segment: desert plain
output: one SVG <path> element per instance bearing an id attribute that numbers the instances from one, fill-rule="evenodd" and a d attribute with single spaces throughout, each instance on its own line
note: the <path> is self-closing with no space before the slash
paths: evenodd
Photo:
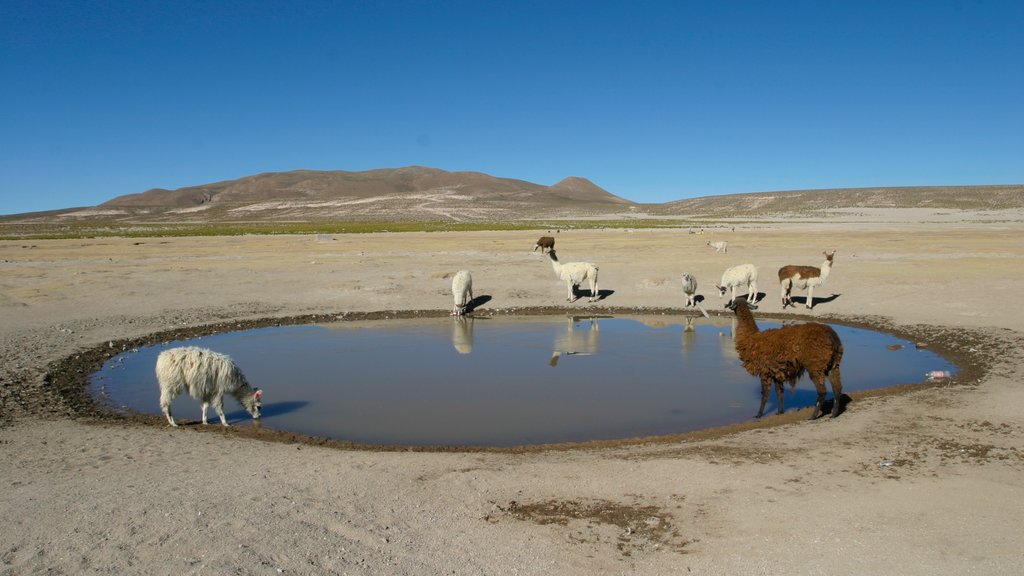
<path id="1" fill-rule="evenodd" d="M 0 241 L 0 574 L 922 574 L 1020 574 L 1024 568 L 1024 310 L 1015 300 L 1024 276 L 1024 213 L 1020 209 L 991 211 L 896 209 L 837 213 L 828 218 L 747 219 L 691 234 L 686 228 L 560 230 L 556 246 L 562 259 L 597 262 L 603 301 L 565 303 L 565 288 L 532 244 L 545 230 L 521 231 L 68 239 Z M 649 313 L 673 321 L 686 315 L 678 277 L 687 270 L 697 277 L 707 310 L 718 314 L 721 303 L 713 286 L 727 266 L 750 262 L 762 269 L 759 290 L 767 296 L 757 316 L 851 323 L 892 331 L 955 359 L 963 369 L 950 381 L 857 397 L 838 418 L 806 421 L 806 410 L 706 433 L 612 443 L 502 451 L 433 451 L 353 448 L 274 435 L 238 419 L 229 430 L 192 422 L 174 430 L 158 417 L 128 418 L 100 413 L 56 385 L 54 371 L 70 359 L 162 333 L 313 315 L 329 318 L 387 317 L 415 311 L 438 311 L 439 322 L 451 307 L 450 274 L 462 268 L 473 271 L 475 294 L 490 297 L 472 313 L 482 315 L 540 309 L 566 314 Z M 775 271 L 784 264 L 818 265 L 825 250 L 837 250 L 834 268 L 812 311 L 781 308 Z M 717 253 L 705 243 L 726 239 L 729 252 Z"/>

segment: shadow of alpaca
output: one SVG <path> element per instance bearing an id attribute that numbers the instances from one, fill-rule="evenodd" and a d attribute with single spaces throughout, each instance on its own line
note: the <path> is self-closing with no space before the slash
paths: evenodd
<path id="1" fill-rule="evenodd" d="M 834 292 L 831 296 L 823 298 L 815 297 L 811 305 L 813 309 L 818 304 L 825 303 L 829 303 L 835 300 L 842 295 Z M 807 302 L 806 296 L 792 296 L 792 300 L 794 304 L 799 304 L 805 306 Z"/>
<path id="2" fill-rule="evenodd" d="M 287 401 L 283 402 L 265 403 L 261 409 L 261 417 L 265 418 L 270 417 L 278 416 L 295 412 L 307 406 L 310 403 L 306 401 Z M 226 413 L 229 423 L 239 420 L 251 419 L 251 415 L 246 410 L 238 410 L 230 413 Z"/>
<path id="3" fill-rule="evenodd" d="M 787 384 L 784 399 L 784 407 L 786 412 L 808 408 L 813 408 L 817 399 L 817 394 L 809 380 L 804 377 L 798 384 L 798 388 L 791 391 Z M 765 417 L 776 413 L 775 398 L 774 391 L 770 391 L 765 410 Z M 834 399 L 830 397 L 823 402 L 822 409 L 822 415 L 826 417 L 830 415 L 834 405 Z M 840 410 L 838 414 L 842 414 L 852 398 L 843 392 L 840 397 Z M 800 388 L 801 385 L 809 385 L 810 388 Z M 758 399 L 760 396 L 760 389 L 756 392 Z"/>
<path id="4" fill-rule="evenodd" d="M 482 295 L 474 298 L 468 303 L 465 309 L 465 313 L 468 314 L 474 311 L 478 307 L 492 300 L 492 297 L 489 295 Z"/>
<path id="5" fill-rule="evenodd" d="M 589 298 L 593 297 L 592 292 L 588 289 L 586 290 L 575 287 L 573 291 L 574 297 L 579 298 Z M 599 289 L 595 300 L 603 300 L 612 295 L 616 291 L 612 290 Z"/>
<path id="6" fill-rule="evenodd" d="M 853 401 L 851 397 L 844 393 L 840 395 L 839 403 L 840 402 L 839 410 L 837 416 L 845 412 L 846 406 Z M 833 407 L 835 403 L 834 399 L 827 399 L 822 406 L 822 416 L 829 415 L 831 414 Z"/>

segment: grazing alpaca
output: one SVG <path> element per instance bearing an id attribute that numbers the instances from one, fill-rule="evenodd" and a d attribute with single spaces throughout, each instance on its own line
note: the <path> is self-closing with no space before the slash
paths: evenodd
<path id="1" fill-rule="evenodd" d="M 721 299 L 727 290 L 731 290 L 731 297 L 728 304 L 732 304 L 735 301 L 737 288 L 742 287 L 747 287 L 748 291 L 748 299 L 752 304 L 757 302 L 757 288 L 758 270 L 753 264 L 744 264 L 727 269 L 723 274 L 721 280 L 721 285 L 716 285 Z"/>
<path id="2" fill-rule="evenodd" d="M 589 281 L 591 297 L 587 301 L 592 302 L 597 301 L 599 296 L 598 289 L 598 267 L 594 264 L 583 262 L 571 262 L 563 264 L 558 261 L 556 251 L 552 248 L 548 253 L 554 271 L 559 278 L 566 281 L 568 294 L 567 301 L 574 302 L 577 298 L 575 294 L 576 288 L 585 280 Z"/>
<path id="3" fill-rule="evenodd" d="M 544 253 L 546 248 L 549 251 L 554 248 L 555 240 L 552 236 L 541 236 L 536 243 L 534 250 L 535 251 L 540 247 L 542 254 Z"/>
<path id="4" fill-rule="evenodd" d="M 249 385 L 245 377 L 230 357 L 210 350 L 196 347 L 181 347 L 165 350 L 159 354 L 156 364 L 156 373 L 160 389 L 160 406 L 170 425 L 177 426 L 171 413 L 170 405 L 174 398 L 184 392 L 202 402 L 202 424 L 207 424 L 207 408 L 212 404 L 223 425 L 228 426 L 223 409 L 223 396 L 229 393 L 256 419 L 260 418 L 262 391 Z"/>
<path id="5" fill-rule="evenodd" d="M 454 302 L 453 310 L 451 315 L 456 316 L 460 316 L 466 314 L 466 309 L 473 299 L 472 286 L 472 278 L 471 273 L 467 270 L 461 270 L 454 275 L 452 283 L 452 291 Z"/>
<path id="6" fill-rule="evenodd" d="M 826 397 L 825 379 L 831 381 L 834 400 L 831 416 L 835 417 L 839 413 L 842 390 L 840 364 L 843 354 L 843 347 L 839 337 L 831 327 L 820 323 L 810 323 L 785 326 L 781 328 L 760 331 L 745 300 L 739 299 L 726 306 L 735 312 L 738 324 L 734 333 L 735 348 L 743 366 L 750 374 L 761 378 L 761 403 L 756 417 L 760 418 L 763 414 L 770 387 L 774 383 L 777 400 L 777 413 L 782 415 L 784 382 L 788 382 L 793 389 L 806 370 L 814 384 L 817 394 L 816 404 L 810 419 L 815 419 L 822 415 L 822 407 Z"/>
<path id="7" fill-rule="evenodd" d="M 806 308 L 811 309 L 813 305 L 813 290 L 815 286 L 823 285 L 829 276 L 836 250 L 829 253 L 823 252 L 825 259 L 820 268 L 808 266 L 788 265 L 780 268 L 778 275 L 781 286 L 781 293 L 783 309 L 794 304 L 791 299 L 791 292 L 794 288 L 807 290 Z"/>
<path id="8" fill-rule="evenodd" d="M 696 302 L 695 298 L 697 289 L 697 282 L 694 276 L 688 272 L 684 272 L 682 276 L 682 288 L 686 298 L 686 307 L 695 306 Z"/>
<path id="9" fill-rule="evenodd" d="M 728 241 L 708 241 L 707 245 L 714 248 L 717 252 L 727 253 L 727 249 Z"/>

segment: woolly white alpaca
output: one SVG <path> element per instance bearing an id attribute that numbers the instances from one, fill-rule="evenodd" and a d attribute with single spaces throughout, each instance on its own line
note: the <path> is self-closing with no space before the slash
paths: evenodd
<path id="1" fill-rule="evenodd" d="M 715 284 L 719 291 L 720 299 L 728 289 L 732 292 L 729 304 L 733 303 L 736 297 L 737 288 L 744 287 L 748 287 L 748 294 L 747 298 L 749 303 L 756 303 L 757 297 L 757 287 L 758 269 L 752 264 L 744 264 L 727 269 L 723 274 L 720 285 Z"/>
<path id="2" fill-rule="evenodd" d="M 830 253 L 823 252 L 825 259 L 820 268 L 808 266 L 788 265 L 780 268 L 778 275 L 781 286 L 782 305 L 784 309 L 788 306 L 793 305 L 790 292 L 794 289 L 807 289 L 806 308 L 811 309 L 813 305 L 813 290 L 815 286 L 823 285 L 829 276 L 836 250 Z"/>
<path id="3" fill-rule="evenodd" d="M 567 301 L 572 302 L 576 301 L 575 289 L 585 281 L 589 281 L 590 293 L 589 302 L 595 302 L 599 299 L 598 286 L 598 267 L 592 263 L 580 262 L 570 262 L 562 264 L 558 261 L 555 250 L 552 248 L 548 253 L 554 271 L 558 277 L 567 283 Z"/>
<path id="4" fill-rule="evenodd" d="M 684 272 L 682 276 L 682 288 L 686 298 L 686 307 L 695 306 L 696 302 L 695 298 L 697 289 L 697 282 L 694 276 L 688 272 Z"/>
<path id="5" fill-rule="evenodd" d="M 453 309 L 451 315 L 456 316 L 460 316 L 466 314 L 466 309 L 473 299 L 472 286 L 472 277 L 470 271 L 466 270 L 460 270 L 454 276 L 452 282 L 452 291 L 454 302 Z"/>
<path id="6" fill-rule="evenodd" d="M 716 252 L 720 252 L 727 253 L 727 249 L 728 241 L 708 241 L 707 245 L 714 248 Z"/>
<path id="7" fill-rule="evenodd" d="M 195 346 L 167 349 L 159 354 L 156 364 L 156 374 L 160 389 L 160 406 L 170 425 L 177 426 L 171 412 L 170 405 L 174 398 L 184 392 L 202 402 L 202 423 L 207 424 L 208 406 L 212 404 L 223 425 L 228 426 L 223 409 L 223 396 L 230 393 L 256 419 L 260 418 L 262 391 L 249 385 L 245 377 L 229 356 Z"/>

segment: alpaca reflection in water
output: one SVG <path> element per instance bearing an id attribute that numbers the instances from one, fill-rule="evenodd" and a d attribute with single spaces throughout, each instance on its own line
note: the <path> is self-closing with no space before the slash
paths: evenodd
<path id="1" fill-rule="evenodd" d="M 473 328 L 474 318 L 471 316 L 458 315 L 453 318 L 452 340 L 453 346 L 459 354 L 470 354 L 473 349 Z"/>
<path id="2" fill-rule="evenodd" d="M 549 362 L 550 366 L 555 367 L 562 355 L 587 355 L 596 354 L 599 350 L 599 326 L 598 317 L 567 317 L 567 330 L 565 334 L 556 337 L 553 348 L 553 352 Z M 577 324 L 583 324 L 587 324 L 586 329 L 577 329 Z"/>
<path id="3" fill-rule="evenodd" d="M 697 334 L 694 324 L 696 317 L 692 316 L 685 317 L 686 318 L 682 336 L 682 351 L 684 359 L 689 357 L 691 352 L 694 348 L 696 346 Z"/>
<path id="4" fill-rule="evenodd" d="M 735 335 L 738 324 L 738 320 L 734 317 L 730 320 L 730 327 L 728 333 L 723 331 L 719 331 L 722 355 L 723 359 L 728 360 L 738 360 L 739 357 L 735 347 Z"/>

